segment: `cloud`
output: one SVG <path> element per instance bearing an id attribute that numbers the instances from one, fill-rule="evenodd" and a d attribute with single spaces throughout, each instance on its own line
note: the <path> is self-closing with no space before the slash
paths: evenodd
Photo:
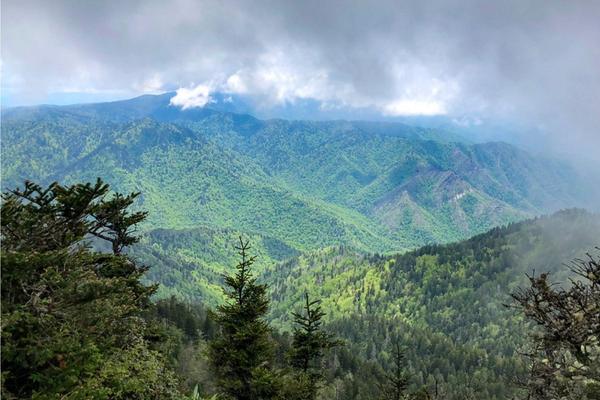
<path id="1" fill-rule="evenodd" d="M 439 103 L 431 101 L 405 100 L 398 100 L 387 105 L 382 109 L 386 115 L 397 116 L 403 116 L 424 115 L 428 116 L 446 114 L 446 111 L 443 105 Z"/>
<path id="2" fill-rule="evenodd" d="M 211 87 L 206 84 L 200 84 L 192 88 L 181 88 L 176 91 L 176 95 L 170 99 L 170 105 L 181 107 L 183 110 L 191 108 L 203 107 L 211 101 L 210 92 L 211 94 Z"/>
<path id="3" fill-rule="evenodd" d="M 248 90 L 246 85 L 238 73 L 235 73 L 227 78 L 224 87 L 224 91 L 228 93 L 233 93 L 242 94 L 247 93 Z"/>
<path id="4" fill-rule="evenodd" d="M 156 93 L 154 94 L 163 92 L 164 83 L 160 75 L 156 74 L 146 79 L 140 84 L 134 85 L 134 89 L 142 93 L 149 93 L 147 94 Z"/>
<path id="5" fill-rule="evenodd" d="M 130 0 L 122 3 L 28 0 L 2 2 L 2 88 L 15 102 L 33 103 L 45 100 L 48 94 L 73 88 L 102 92 L 136 93 L 181 89 L 175 101 L 190 106 L 210 100 L 193 82 L 216 82 L 212 89 L 254 96 L 264 105 L 290 103 L 300 99 L 314 99 L 326 107 L 369 107 L 388 115 L 443 112 L 452 116 L 474 115 L 525 122 L 547 133 L 542 142 L 558 149 L 579 152 L 594 145 L 599 149 L 600 103 L 600 2 L 583 0 L 563 1 L 531 0 L 482 1 L 478 0 L 399 1 L 279 1 L 155 0 Z"/>

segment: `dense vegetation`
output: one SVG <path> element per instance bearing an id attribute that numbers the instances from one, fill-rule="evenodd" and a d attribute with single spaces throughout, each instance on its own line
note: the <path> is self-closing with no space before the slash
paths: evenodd
<path id="1" fill-rule="evenodd" d="M 8 399 L 91 399 L 168 399 L 177 397 L 177 384 L 175 376 L 167 367 L 166 358 L 160 343 L 151 338 L 159 334 L 160 328 L 144 322 L 142 312 L 148 308 L 154 287 L 141 284 L 139 279 L 146 270 L 119 253 L 122 247 L 136 241 L 130 230 L 145 217 L 143 213 L 130 213 L 127 209 L 135 197 L 117 195 L 107 198 L 108 186 L 99 181 L 94 185 L 90 184 L 65 187 L 54 184 L 45 189 L 29 182 L 22 191 L 16 190 L 3 196 L 1 221 L 2 225 L 2 291 L 2 397 Z M 89 236 L 101 237 L 111 242 L 114 253 L 92 253 L 83 240 Z"/>
<path id="2" fill-rule="evenodd" d="M 576 174 L 563 164 L 536 157 L 503 143 L 472 144 L 444 131 L 382 123 L 261 120 L 206 108 L 183 111 L 168 105 L 168 96 L 146 96 L 130 101 L 79 106 L 23 108 L 2 110 L 2 187 L 16 187 L 24 178 L 67 185 L 35 186 L 5 194 L 2 209 L 2 391 L 6 398 L 173 398 L 230 394 L 233 398 L 340 399 L 397 398 L 401 395 L 441 399 L 503 399 L 532 393 L 533 383 L 545 378 L 556 394 L 575 390 L 580 398 L 593 398 L 596 375 L 582 375 L 583 385 L 571 385 L 572 371 L 540 368 L 545 350 L 571 367 L 596 369 L 597 355 L 573 351 L 573 336 L 547 341 L 553 320 L 527 310 L 529 296 L 545 295 L 555 311 L 582 293 L 593 300 L 585 313 L 596 316 L 594 282 L 555 290 L 548 282 L 565 282 L 578 274 L 563 265 L 600 245 L 600 217 L 577 208 L 517 223 L 531 215 L 586 201 Z M 597 325 L 573 324 L 590 333 L 582 343 L 595 351 Z M 252 244 L 251 255 L 238 257 L 239 236 Z M 249 304 L 234 295 L 241 286 L 254 293 Z M 114 186 L 79 184 L 105 176 Z M 532 324 L 539 324 L 535 341 L 528 339 Z M 567 378 L 550 382 L 547 371 Z M 527 277 L 534 270 L 551 274 Z"/>
<path id="3" fill-rule="evenodd" d="M 182 302 L 174 297 L 151 304 L 150 297 L 157 287 L 140 283 L 146 270 L 122 249 L 137 242 L 135 227 L 147 214 L 128 210 L 139 195 L 110 194 L 108 186 L 99 181 L 95 184 L 41 187 L 31 183 L 2 197 L 2 393 L 5 398 L 131 398 L 156 399 L 217 394 L 223 398 L 350 399 L 396 398 L 499 399 L 520 395 L 547 398 L 539 389 L 539 378 L 551 383 L 542 385 L 567 398 L 596 399 L 598 394 L 597 351 L 599 293 L 597 257 L 575 262 L 572 269 L 561 268 L 561 261 L 581 255 L 599 239 L 600 218 L 580 210 L 567 210 L 553 216 L 512 224 L 455 244 L 428 246 L 398 256 L 365 255 L 343 248 L 331 248 L 256 270 L 246 240 L 237 249 L 241 258 L 234 273 L 225 270 L 226 299 L 213 312 L 203 304 Z M 555 279 L 576 278 L 570 288 L 556 289 L 549 285 L 549 271 Z M 93 237 L 106 243 L 106 252 L 93 251 L 85 242 Z M 549 356 L 570 362 L 553 363 L 551 374 L 541 363 Z M 548 271 L 529 282 L 522 272 L 533 269 Z M 511 292 L 520 314 L 506 307 Z M 531 359 L 521 357 L 517 350 L 532 347 Z M 521 317 L 525 315 L 540 327 L 533 330 Z M 535 332 L 535 341 L 530 341 L 527 332 Z"/>
<path id="4" fill-rule="evenodd" d="M 330 122 L 258 120 L 250 116 L 216 111 L 209 108 L 182 110 L 169 104 L 169 95 L 144 97 L 120 102 L 60 107 L 48 106 L 3 110 L 2 139 L 2 176 L 4 186 L 13 187 L 28 178 L 43 183 L 91 181 L 100 175 L 122 192 L 141 191 L 140 205 L 151 213 L 144 229 L 191 229 L 200 228 L 238 230 L 248 234 L 259 234 L 282 242 L 298 251 L 313 250 L 332 245 L 343 245 L 370 252 L 393 252 L 428 244 L 463 239 L 498 225 L 565 206 L 581 203 L 572 193 L 582 193 L 576 173 L 564 164 L 534 156 L 503 143 L 471 144 L 446 131 L 388 123 L 336 121 Z"/>
<path id="5" fill-rule="evenodd" d="M 459 243 L 441 246 L 426 246 L 415 251 L 393 256 L 367 256 L 342 248 L 333 248 L 297 258 L 279 265 L 265 273 L 265 281 L 272 282 L 274 307 L 273 318 L 277 326 L 285 327 L 290 319 L 285 310 L 300 300 L 303 290 L 323 300 L 333 330 L 352 344 L 354 354 L 360 354 L 367 359 L 378 359 L 383 363 L 388 351 L 388 344 L 395 336 L 401 336 L 407 348 L 406 356 L 416 376 L 421 371 L 432 371 L 439 386 L 446 382 L 453 388 L 457 378 L 463 382 L 469 377 L 471 388 L 485 398 L 505 398 L 510 390 L 507 384 L 522 366 L 516 352 L 524 343 L 523 328 L 519 316 L 502 306 L 510 300 L 508 296 L 515 288 L 527 284 L 526 275 L 533 270 L 551 272 L 554 280 L 565 281 L 568 270 L 563 264 L 573 258 L 582 257 L 596 246 L 600 237 L 600 217 L 578 210 L 567 210 L 554 215 L 498 228 Z M 434 385 L 426 375 L 413 383 Z"/>
<path id="6" fill-rule="evenodd" d="M 535 157 L 504 143 L 471 144 L 446 131 L 389 123 L 334 121 L 330 122 L 259 120 L 250 116 L 218 111 L 208 108 L 184 110 L 169 105 L 169 94 L 109 103 L 58 107 L 46 106 L 2 110 L 2 185 L 11 188 L 28 179 L 47 184 L 56 181 L 74 183 L 103 177 L 119 192 L 143 192 L 134 205 L 150 213 L 140 228 L 146 233 L 137 252 L 143 262 L 170 266 L 150 271 L 149 280 L 162 282 L 157 295 L 200 299 L 214 305 L 221 296 L 218 277 L 236 258 L 228 245 L 241 234 L 251 240 L 258 255 L 258 269 L 306 251 L 341 245 L 360 251 L 390 254 L 428 244 L 461 240 L 502 224 L 586 201 L 577 173 L 562 163 Z M 194 289 L 198 284 L 203 288 L 200 294 Z"/>

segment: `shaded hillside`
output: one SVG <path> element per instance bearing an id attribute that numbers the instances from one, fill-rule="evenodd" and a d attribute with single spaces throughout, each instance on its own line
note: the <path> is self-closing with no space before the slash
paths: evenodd
<path id="1" fill-rule="evenodd" d="M 160 282 L 156 297 L 163 298 L 174 296 L 193 302 L 199 302 L 213 306 L 219 304 L 223 298 L 222 283 L 224 274 L 230 266 L 236 264 L 238 255 L 234 245 L 241 235 L 252 243 L 252 253 L 257 256 L 256 268 L 261 271 L 274 264 L 298 255 L 297 251 L 279 240 L 258 234 L 244 233 L 231 229 L 200 227 L 195 229 L 178 230 L 158 229 L 146 233 L 138 244 L 129 249 L 129 254 L 143 264 L 153 266 L 146 275 L 146 282 Z"/>

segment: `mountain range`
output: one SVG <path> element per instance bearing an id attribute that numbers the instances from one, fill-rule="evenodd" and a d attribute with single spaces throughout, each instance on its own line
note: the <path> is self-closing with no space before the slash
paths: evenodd
<path id="1" fill-rule="evenodd" d="M 526 343 L 522 318 L 503 306 L 510 292 L 527 283 L 525 273 L 548 270 L 557 281 L 570 277 L 564 263 L 600 246 L 600 216 L 580 209 L 562 210 L 550 216 L 531 218 L 566 208 L 593 204 L 584 180 L 567 163 L 539 156 L 504 142 L 477 143 L 445 128 L 383 121 L 318 121 L 271 119 L 263 120 L 209 103 L 206 107 L 183 110 L 170 104 L 171 93 L 110 103 L 16 108 L 2 110 L 2 191 L 14 188 L 27 179 L 44 184 L 57 181 L 65 184 L 103 179 L 117 192 L 141 192 L 135 207 L 149 211 L 148 220 L 142 225 L 140 242 L 128 250 L 130 256 L 151 267 L 146 276 L 147 282 L 160 283 L 157 297 L 173 296 L 212 307 L 223 301 L 222 278 L 237 261 L 236 241 L 240 236 L 251 241 L 258 279 L 268 284 L 271 298 L 270 323 L 280 332 L 290 332 L 290 311 L 296 309 L 304 292 L 322 301 L 327 328 L 345 341 L 345 348 L 328 356 L 327 362 L 347 375 L 329 377 L 326 390 L 341 388 L 351 398 L 373 398 L 371 367 L 390 365 L 390 338 L 401 338 L 406 347 L 407 365 L 414 387 L 445 385 L 451 399 L 476 394 L 491 399 L 510 398 L 515 392 L 510 378 L 525 371 L 517 350 Z"/>
<path id="2" fill-rule="evenodd" d="M 268 284 L 271 301 L 269 319 L 272 327 L 285 335 L 292 328 L 291 312 L 300 308 L 304 292 L 321 301 L 327 330 L 343 340 L 345 347 L 328 355 L 326 365 L 333 370 L 346 372 L 328 378 L 325 390 L 332 390 L 325 398 L 334 398 L 335 393 L 344 393 L 345 398 L 369 399 L 377 397 L 375 365 L 390 369 L 392 361 L 389 348 L 395 337 L 401 341 L 406 356 L 405 371 L 411 378 L 411 388 L 424 386 L 441 393 L 442 398 L 456 399 L 471 398 L 500 399 L 512 398 L 518 393 L 513 379 L 526 373 L 526 364 L 519 353 L 527 349 L 531 329 L 519 313 L 505 305 L 511 302 L 509 294 L 527 285 L 527 275 L 549 273 L 553 282 L 566 282 L 572 276 L 565 265 L 572 259 L 586 259 L 588 251 L 597 255 L 596 246 L 600 245 L 600 216 L 576 208 L 496 228 L 462 241 L 444 245 L 428 245 L 408 252 L 384 255 L 369 254 L 344 246 L 335 246 L 299 253 L 281 243 L 259 235 L 245 236 L 253 243 L 252 254 L 258 257 L 260 267 L 259 280 Z M 237 261 L 235 246 L 237 232 L 204 229 L 174 230 L 161 229 L 150 232 L 130 251 L 133 257 L 152 267 L 148 272 L 148 281 L 161 283 L 159 291 L 161 297 L 173 295 L 192 303 L 219 304 L 222 293 L 222 278 Z"/>
<path id="3" fill-rule="evenodd" d="M 231 229 L 272 238 L 298 251 L 312 250 L 326 246 L 343 244 L 361 250 L 384 253 L 403 250 L 429 243 L 440 243 L 463 239 L 501 224 L 565 207 L 585 204 L 581 182 L 574 170 L 565 163 L 530 154 L 506 143 L 472 143 L 450 131 L 389 122 L 260 120 L 246 114 L 237 114 L 211 107 L 184 109 L 169 104 L 172 93 L 155 96 L 148 95 L 125 101 L 67 106 L 45 106 L 5 109 L 2 115 L 2 183 L 4 189 L 14 187 L 26 179 L 47 183 L 55 180 L 68 183 L 102 177 L 118 191 L 139 191 L 143 193 L 139 206 L 151 212 L 146 230 L 209 228 Z"/>

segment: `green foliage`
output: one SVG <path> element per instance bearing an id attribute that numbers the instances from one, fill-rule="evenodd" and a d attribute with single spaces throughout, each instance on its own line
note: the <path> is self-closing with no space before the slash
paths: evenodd
<path id="1" fill-rule="evenodd" d="M 142 191 L 137 204 L 150 212 L 145 229 L 196 229 L 199 225 L 211 229 L 239 230 L 246 235 L 259 234 L 281 242 L 296 251 L 306 251 L 334 245 L 344 245 L 365 251 L 386 253 L 414 248 L 427 243 L 460 240 L 493 227 L 566 204 L 573 204 L 573 193 L 580 191 L 576 174 L 564 165 L 534 157 L 509 145 L 500 143 L 466 144 L 447 132 L 390 123 L 361 122 L 261 121 L 250 116 L 225 113 L 207 109 L 182 111 L 170 106 L 168 96 L 150 96 L 123 102 L 79 106 L 26 108 L 3 111 L 2 138 L 2 176 L 4 184 L 12 185 L 24 180 L 79 182 L 103 176 L 119 191 Z"/>
<path id="2" fill-rule="evenodd" d="M 469 240 L 445 246 L 428 246 L 400 255 L 394 253 L 432 243 L 460 240 L 498 225 L 581 201 L 578 176 L 565 165 L 535 157 L 503 143 L 466 144 L 444 132 L 394 124 L 360 122 L 260 121 L 250 117 L 205 109 L 183 111 L 168 106 L 168 97 L 148 96 L 124 102 L 80 106 L 24 108 L 2 111 L 2 183 L 9 186 L 26 179 L 72 183 L 106 177 L 117 191 L 143 193 L 111 197 L 105 185 L 52 186 L 47 190 L 32 185 L 5 198 L 2 210 L 3 389 L 6 396 L 51 396 L 53 390 L 66 394 L 77 379 L 82 389 L 99 388 L 99 398 L 135 397 L 140 385 L 134 359 L 144 366 L 147 397 L 170 397 L 175 384 L 167 367 L 177 367 L 183 390 L 190 393 L 197 384 L 199 395 L 214 394 L 206 350 L 215 330 L 212 319 L 179 304 L 172 296 L 213 307 L 223 305 L 222 274 L 236 257 L 227 244 L 239 234 L 251 239 L 261 260 L 253 266 L 257 277 L 271 285 L 271 309 L 253 328 L 268 338 L 265 317 L 284 333 L 271 335 L 278 343 L 273 362 L 283 369 L 292 324 L 290 312 L 304 291 L 323 301 L 325 329 L 345 338 L 349 348 L 337 348 L 323 355 L 324 381 L 317 398 L 373 399 L 379 394 L 373 382 L 383 382 L 394 361 L 389 349 L 393 337 L 405 344 L 409 390 L 433 393 L 434 387 L 447 398 L 507 398 L 515 393 L 508 382 L 527 367 L 515 352 L 524 342 L 524 321 L 503 307 L 506 293 L 525 282 L 523 274 L 533 269 L 552 271 L 559 280 L 570 277 L 559 264 L 598 244 L 598 218 L 578 211 L 493 230 Z M 269 357 L 260 356 L 264 363 L 250 374 L 254 387 L 278 388 Z M 292 392 L 307 385 L 304 377 L 278 376 Z M 97 248 L 109 247 L 113 254 L 102 254 L 78 245 L 87 236 Z M 149 295 L 170 299 L 149 309 Z M 158 266 L 147 273 L 134 260 Z M 138 224 L 143 234 L 139 242 L 131 229 Z M 162 284 L 158 289 L 141 285 L 140 281 Z M 78 397 L 95 397 L 89 392 L 79 392 Z M 64 349 L 74 356 L 65 361 Z M 269 398 L 274 393 L 252 394 Z"/>
<path id="3" fill-rule="evenodd" d="M 344 248 L 331 248 L 299 256 L 265 271 L 262 279 L 272 283 L 272 324 L 281 329 L 291 329 L 292 323 L 289 312 L 305 291 L 322 301 L 322 305 L 328 312 L 324 318 L 327 329 L 345 340 L 349 352 L 364 360 L 371 360 L 386 371 L 392 366 L 389 348 L 393 338 L 398 338 L 406 350 L 406 372 L 410 375 L 409 390 L 413 391 L 425 386 L 431 394 L 435 386 L 450 399 L 472 396 L 476 398 L 499 399 L 512 396 L 519 390 L 513 384 L 514 377 L 525 374 L 526 364 L 517 352 L 527 343 L 527 326 L 520 316 L 505 308 L 510 292 L 526 283 L 526 273 L 543 270 L 552 272 L 556 279 L 568 279 L 570 272 L 562 263 L 570 258 L 582 257 L 587 251 L 597 245 L 600 234 L 600 221 L 596 215 L 577 210 L 566 210 L 551 216 L 509 225 L 455 244 L 429 246 L 399 255 L 387 256 L 366 255 Z M 377 391 L 365 386 L 359 388 L 355 380 L 341 378 L 340 385 L 348 385 L 344 391 L 355 394 L 340 398 L 375 398 Z M 343 369 L 350 370 L 361 362 L 351 362 Z M 374 373 L 370 380 L 382 379 Z"/>
<path id="4" fill-rule="evenodd" d="M 308 293 L 304 293 L 303 314 L 293 312 L 294 322 L 294 327 L 292 347 L 290 355 L 291 365 L 296 368 L 306 373 L 312 370 L 320 370 L 320 361 L 324 351 L 341 344 L 341 343 L 333 338 L 333 335 L 323 331 L 321 327 L 322 323 L 321 318 L 326 315 L 322 310 L 318 300 L 310 301 Z"/>
<path id="5" fill-rule="evenodd" d="M 155 287 L 142 285 L 139 281 L 145 270 L 123 255 L 91 252 L 83 240 L 89 236 L 101 235 L 111 238 L 115 251 L 136 240 L 130 236 L 132 225 L 143 219 L 143 213 L 129 214 L 127 210 L 131 197 L 121 195 L 107 198 L 109 187 L 99 180 L 94 184 L 63 186 L 54 183 L 46 189 L 27 181 L 24 191 L 16 190 L 3 194 L 2 216 L 2 394 L 4 398 L 64 399 L 161 399 L 178 397 L 175 378 L 167 366 L 163 354 L 150 348 L 146 335 L 148 328 L 140 313 L 147 307 Z"/>
<path id="6" fill-rule="evenodd" d="M 328 333 L 322 330 L 322 318 L 326 314 L 322 311 L 319 300 L 310 301 L 308 293 L 305 293 L 305 300 L 303 308 L 303 314 L 293 312 L 294 322 L 294 328 L 292 346 L 289 355 L 291 365 L 296 371 L 294 376 L 297 381 L 296 396 L 297 399 L 311 400 L 316 398 L 318 386 L 323 377 L 321 361 L 325 351 L 342 344 L 340 341 L 334 339 L 334 335 Z"/>
<path id="7" fill-rule="evenodd" d="M 173 296 L 191 303 L 201 302 L 208 306 L 215 307 L 223 301 L 224 297 L 222 289 L 223 275 L 227 270 L 226 265 L 236 265 L 238 255 L 233 245 L 243 233 L 237 230 L 213 228 L 203 226 L 192 229 L 182 230 L 157 229 L 146 233 L 137 245 L 127 250 L 129 255 L 144 264 L 161 266 L 148 271 L 146 275 L 147 282 L 160 282 L 161 284 L 157 290 L 156 297 L 167 298 Z M 243 235 L 253 243 L 253 252 L 258 257 L 253 267 L 258 274 L 268 266 L 298 254 L 298 252 L 284 243 L 270 237 L 254 233 Z"/>
<path id="8" fill-rule="evenodd" d="M 249 245 L 240 238 L 239 253 L 241 260 L 236 267 L 236 274 L 225 276 L 227 303 L 218 307 L 215 314 L 215 320 L 219 328 L 219 334 L 210 344 L 210 357 L 217 379 L 217 385 L 226 397 L 238 400 L 275 398 L 278 393 L 276 378 L 271 369 L 272 354 L 273 350 L 269 335 L 270 329 L 264 318 L 268 310 L 269 302 L 266 291 L 267 285 L 257 283 L 250 269 L 256 257 L 248 257 Z"/>
<path id="9" fill-rule="evenodd" d="M 401 400 L 404 396 L 408 386 L 408 380 L 404 370 L 405 370 L 405 356 L 401 348 L 400 343 L 396 342 L 393 348 L 393 365 L 390 371 L 386 372 L 384 384 L 380 384 L 381 398 L 385 400 Z"/>

